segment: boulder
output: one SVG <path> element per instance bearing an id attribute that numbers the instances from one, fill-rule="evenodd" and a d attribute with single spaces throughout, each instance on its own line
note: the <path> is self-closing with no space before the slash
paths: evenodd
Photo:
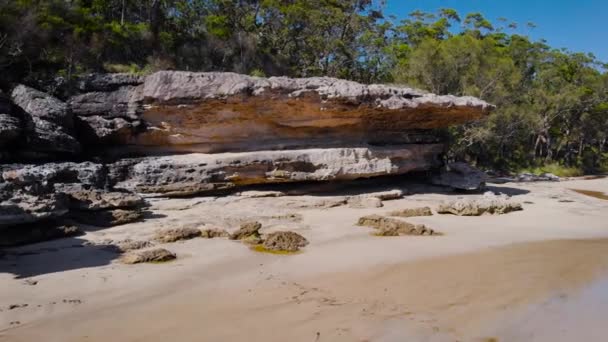
<path id="1" fill-rule="evenodd" d="M 439 173 L 431 178 L 431 183 L 437 185 L 444 186 L 459 190 L 476 191 L 485 188 L 486 177 L 485 173 L 476 169 L 465 163 L 458 162 L 449 164 L 442 168 Z"/>
<path id="2" fill-rule="evenodd" d="M 460 199 L 441 204 L 436 211 L 441 214 L 451 214 L 461 216 L 478 216 L 486 214 L 496 214 L 494 215 L 504 214 L 515 211 L 523 210 L 521 203 L 515 202 L 505 195 L 496 195 L 490 192 L 489 192 L 476 199 Z"/>
<path id="3" fill-rule="evenodd" d="M 177 258 L 175 254 L 165 249 L 159 248 L 154 249 L 132 251 L 125 254 L 120 258 L 121 262 L 126 264 L 149 263 L 159 263 L 174 260 Z"/>
<path id="4" fill-rule="evenodd" d="M 239 229 L 231 234 L 229 238 L 232 240 L 244 240 L 247 242 L 255 244 L 260 242 L 261 240 L 260 232 L 259 231 L 262 227 L 261 223 L 255 221 L 250 222 L 246 222 L 241 225 Z"/>
<path id="5" fill-rule="evenodd" d="M 73 117 L 66 104 L 58 99 L 50 95 L 32 88 L 22 85 L 18 85 L 13 90 L 11 94 L 11 98 L 14 104 L 21 108 L 24 112 L 35 118 L 46 121 L 67 129 L 73 128 Z"/>
<path id="6" fill-rule="evenodd" d="M 438 235 L 438 233 L 424 225 L 416 225 L 398 219 L 388 218 L 378 215 L 371 215 L 362 217 L 358 220 L 357 225 L 371 227 L 376 229 L 375 235 L 382 236 L 391 236 L 414 235 Z"/>
<path id="7" fill-rule="evenodd" d="M 200 237 L 202 234 L 201 230 L 194 228 L 189 228 L 185 227 L 183 228 L 176 228 L 170 229 L 160 230 L 156 232 L 153 239 L 158 242 L 163 243 L 170 243 L 183 240 L 187 240 L 195 238 Z"/>
<path id="8" fill-rule="evenodd" d="M 123 162 L 109 166 L 109 173 L 117 177 L 111 181 L 119 188 L 145 193 L 157 193 L 166 196 L 192 195 L 198 193 L 210 193 L 243 185 L 293 182 L 347 180 L 385 175 L 398 175 L 416 171 L 422 171 L 440 165 L 437 155 L 443 150 L 443 145 L 409 145 L 385 147 L 316 149 L 212 154 L 193 154 L 143 158 L 127 165 Z"/>
<path id="9" fill-rule="evenodd" d="M 295 252 L 309 244 L 308 240 L 299 234 L 294 232 L 288 231 L 279 231 L 268 234 L 264 238 L 263 247 L 268 250 L 274 251 L 278 251 Z"/>

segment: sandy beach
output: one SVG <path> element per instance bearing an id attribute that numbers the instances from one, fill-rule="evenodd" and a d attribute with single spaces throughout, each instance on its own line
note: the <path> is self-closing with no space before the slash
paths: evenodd
<path id="1" fill-rule="evenodd" d="M 511 195 L 513 200 L 522 203 L 524 210 L 507 214 L 470 217 L 439 215 L 407 218 L 408 222 L 427 225 L 443 235 L 384 237 L 372 236 L 373 229 L 355 225 L 361 216 L 423 206 L 435 209 L 441 202 L 459 197 L 474 198 L 482 195 L 447 193 L 406 183 L 378 186 L 361 192 L 400 189 L 413 193 L 400 199 L 384 201 L 381 208 L 352 208 L 346 205 L 331 205 L 345 195 L 339 192 L 259 198 L 251 191 L 224 197 L 172 199 L 151 199 L 153 218 L 143 222 L 89 232 L 82 236 L 11 249 L 0 260 L 0 341 L 10 341 L 454 341 L 570 341 L 574 338 L 589 341 L 602 341 L 607 331 L 602 319 L 608 312 L 608 201 L 572 189 L 608 193 L 608 178 L 552 182 L 489 184 L 490 191 Z M 235 228 L 244 220 L 257 220 L 263 224 L 263 231 L 292 230 L 306 237 L 310 244 L 294 255 L 277 255 L 256 252 L 241 243 L 224 239 L 197 239 L 158 245 L 177 253 L 176 261 L 159 264 L 123 265 L 116 254 L 93 244 L 108 239 L 148 240 L 159 229 L 183 226 Z"/>

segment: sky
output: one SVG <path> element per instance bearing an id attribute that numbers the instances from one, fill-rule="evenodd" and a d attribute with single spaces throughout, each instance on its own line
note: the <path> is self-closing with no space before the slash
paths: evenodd
<path id="1" fill-rule="evenodd" d="M 411 12 L 418 9 L 427 12 L 435 12 L 440 8 L 452 8 L 457 10 L 463 18 L 466 13 L 480 12 L 496 26 L 498 26 L 498 18 L 503 17 L 519 24 L 518 33 L 527 35 L 534 39 L 545 39 L 549 45 L 555 48 L 564 48 L 577 52 L 593 53 L 600 61 L 608 62 L 608 0 L 386 0 L 385 13 L 394 15 L 399 19 L 405 18 Z M 533 22 L 537 27 L 533 29 L 526 28 L 526 22 Z"/>

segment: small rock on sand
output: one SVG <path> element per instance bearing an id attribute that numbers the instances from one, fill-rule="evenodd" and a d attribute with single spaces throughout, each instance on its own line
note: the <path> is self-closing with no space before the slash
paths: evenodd
<path id="1" fill-rule="evenodd" d="M 122 252 L 127 252 L 140 249 L 147 248 L 153 246 L 152 242 L 147 241 L 143 241 L 126 239 L 116 243 L 117 248 Z"/>
<path id="2" fill-rule="evenodd" d="M 230 235 L 230 240 L 247 240 L 251 241 L 260 239 L 260 235 L 259 231 L 262 227 L 261 223 L 254 221 L 249 222 L 242 223 L 238 230 Z"/>
<path id="3" fill-rule="evenodd" d="M 431 216 L 433 215 L 431 209 L 428 207 L 420 207 L 418 208 L 409 208 L 401 210 L 393 211 L 388 214 L 389 216 L 404 217 L 410 217 L 427 216 Z"/>
<path id="4" fill-rule="evenodd" d="M 360 218 L 357 224 L 361 226 L 368 226 L 377 229 L 375 235 L 384 236 L 418 235 L 439 235 L 438 233 L 424 225 L 416 225 L 398 219 L 388 218 L 378 215 L 368 215 Z"/>
<path id="5" fill-rule="evenodd" d="M 203 234 L 200 229 L 184 227 L 182 228 L 178 228 L 161 230 L 157 231 L 153 239 L 161 243 L 169 243 L 178 241 L 183 240 L 187 240 L 199 237 Z"/>
<path id="6" fill-rule="evenodd" d="M 156 249 L 133 251 L 128 253 L 122 256 L 120 259 L 123 263 L 128 264 L 132 264 L 154 262 L 164 262 L 176 259 L 176 255 L 168 250 L 161 248 Z"/>
<path id="7" fill-rule="evenodd" d="M 296 252 L 301 248 L 305 247 L 308 243 L 307 239 L 301 235 L 297 233 L 289 231 L 279 231 L 268 234 L 265 238 L 263 243 L 263 247 L 269 250 L 278 251 Z"/>
<path id="8" fill-rule="evenodd" d="M 507 195 L 496 195 L 490 192 L 488 192 L 478 199 L 461 199 L 441 204 L 436 211 L 441 214 L 452 214 L 460 216 L 478 216 L 486 214 L 504 214 L 515 211 L 523 210 L 522 204 L 512 201 Z"/>
<path id="9" fill-rule="evenodd" d="M 209 239 L 214 238 L 229 237 L 230 235 L 226 230 L 217 228 L 210 228 L 212 229 L 207 229 L 201 230 L 201 237 Z"/>

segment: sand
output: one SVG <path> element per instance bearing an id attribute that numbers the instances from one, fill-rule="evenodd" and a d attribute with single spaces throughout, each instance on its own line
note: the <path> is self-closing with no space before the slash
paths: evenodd
<path id="1" fill-rule="evenodd" d="M 447 194 L 431 190 L 386 202 L 382 208 L 354 209 L 346 205 L 324 208 L 342 197 L 338 194 L 264 198 L 240 196 L 153 201 L 154 218 L 143 222 L 88 233 L 82 237 L 39 244 L 17 249 L 0 261 L 0 341 L 404 341 L 483 341 L 502 340 L 568 341 L 575 337 L 588 341 L 605 340 L 607 335 L 602 318 L 608 314 L 608 299 L 603 290 L 608 281 L 608 201 L 574 192 L 570 189 L 608 192 L 608 178 L 547 183 L 510 183 L 490 187 L 493 191 L 511 194 L 514 200 L 524 203 L 524 211 L 497 216 L 461 217 L 448 215 L 408 218 L 411 223 L 424 224 L 445 234 L 441 236 L 376 237 L 370 234 L 374 229 L 356 226 L 358 217 L 425 205 L 435 208 L 439 202 L 460 196 L 474 197 L 479 195 Z M 311 243 L 295 255 L 273 255 L 254 252 L 243 244 L 225 239 L 199 239 L 157 245 L 177 253 L 178 260 L 165 264 L 121 265 L 116 254 L 81 244 L 85 241 L 100 241 L 104 239 L 150 239 L 156 229 L 183 226 L 198 226 L 236 229 L 240 221 L 258 219 L 265 226 L 261 231 L 292 230 L 306 237 Z M 413 184 L 390 184 L 390 188 L 419 189 Z"/>

